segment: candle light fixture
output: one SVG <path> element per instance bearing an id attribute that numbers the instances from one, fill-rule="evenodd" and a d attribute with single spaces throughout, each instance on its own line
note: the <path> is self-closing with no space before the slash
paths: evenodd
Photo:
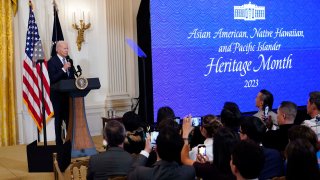
<path id="1" fill-rule="evenodd" d="M 89 14 L 88 13 L 87 19 L 88 23 L 86 23 L 85 18 L 85 13 L 83 10 L 81 13 L 80 11 L 79 17 L 76 17 L 76 12 L 73 13 L 73 21 L 72 26 L 76 31 L 77 29 L 77 37 L 76 44 L 77 42 L 78 51 L 82 50 L 81 49 L 82 44 L 84 41 L 84 34 L 85 30 L 89 29 L 91 27 L 90 18 Z M 77 23 L 77 19 L 79 19 L 79 24 Z"/>

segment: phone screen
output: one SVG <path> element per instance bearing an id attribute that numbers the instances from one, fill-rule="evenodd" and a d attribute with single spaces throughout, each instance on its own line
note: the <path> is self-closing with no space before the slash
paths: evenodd
<path id="1" fill-rule="evenodd" d="M 180 124 L 181 120 L 180 117 L 175 117 L 174 121 L 178 123 L 176 124 Z"/>
<path id="2" fill-rule="evenodd" d="M 201 125 L 201 117 L 192 117 L 192 126 L 196 127 Z"/>
<path id="3" fill-rule="evenodd" d="M 206 155 L 206 146 L 204 145 L 199 145 L 198 148 L 198 154 L 202 154 L 200 155 L 204 156 Z"/>
<path id="4" fill-rule="evenodd" d="M 151 134 L 151 144 L 156 144 L 156 140 L 158 135 L 159 135 L 159 132 L 157 131 L 152 131 Z"/>
<path id="5" fill-rule="evenodd" d="M 269 108 L 270 107 L 266 106 L 264 111 L 264 115 L 266 119 L 268 116 Z"/>

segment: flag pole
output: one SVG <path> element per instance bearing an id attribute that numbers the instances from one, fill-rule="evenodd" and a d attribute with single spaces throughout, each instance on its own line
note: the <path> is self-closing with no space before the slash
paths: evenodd
<path id="1" fill-rule="evenodd" d="M 44 94 L 43 75 L 44 77 L 43 73 L 43 69 L 42 69 L 43 67 L 44 59 L 39 59 L 38 58 L 37 63 L 40 63 L 40 71 L 41 79 L 40 77 L 41 81 L 41 87 L 42 95 L 41 99 L 42 103 L 42 115 L 43 132 L 44 140 L 44 147 L 47 147 L 47 139 L 46 124 L 45 105 Z"/>

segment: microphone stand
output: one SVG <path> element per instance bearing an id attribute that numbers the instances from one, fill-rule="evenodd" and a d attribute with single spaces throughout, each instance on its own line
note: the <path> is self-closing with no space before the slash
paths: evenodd
<path id="1" fill-rule="evenodd" d="M 43 76 L 43 69 L 42 69 L 43 67 L 44 59 L 38 59 L 36 63 L 40 63 L 40 71 L 41 75 L 40 73 L 41 79 L 40 77 L 41 81 L 41 88 L 42 94 L 41 94 L 42 110 L 42 115 L 41 113 L 42 117 L 43 130 L 44 140 L 44 147 L 47 147 L 47 136 L 46 129 L 45 108 L 44 91 L 43 78 L 44 74 Z"/>

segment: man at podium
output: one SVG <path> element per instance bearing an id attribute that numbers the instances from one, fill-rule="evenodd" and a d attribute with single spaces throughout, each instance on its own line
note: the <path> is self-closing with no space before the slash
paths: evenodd
<path id="1" fill-rule="evenodd" d="M 58 41 L 56 45 L 56 50 L 57 54 L 51 58 L 48 62 L 48 71 L 51 85 L 55 84 L 61 80 L 71 79 L 75 79 L 74 74 L 73 62 L 68 55 L 68 43 L 64 41 Z M 56 145 L 63 145 L 62 134 L 62 121 L 65 121 L 65 123 L 68 127 L 69 107 L 69 98 L 68 93 L 51 90 L 50 94 L 50 98 L 53 106 L 55 119 L 55 127 Z"/>

